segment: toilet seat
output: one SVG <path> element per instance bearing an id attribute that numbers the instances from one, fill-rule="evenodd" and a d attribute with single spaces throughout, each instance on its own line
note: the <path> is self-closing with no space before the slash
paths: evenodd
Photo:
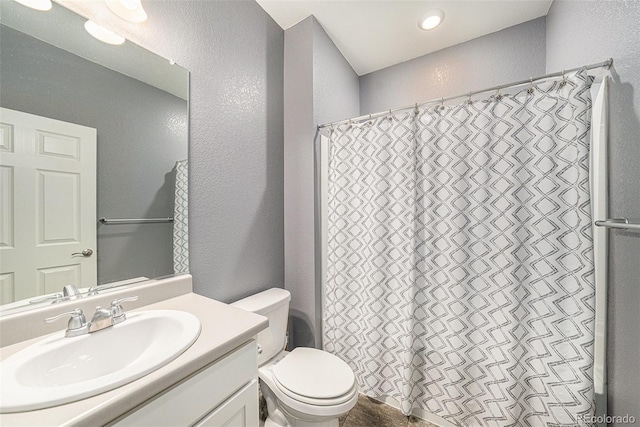
<path id="1" fill-rule="evenodd" d="M 287 408 L 288 413 L 294 412 L 301 416 L 305 414 L 304 418 L 311 416 L 330 417 L 339 416 L 347 412 L 355 405 L 358 395 L 358 388 L 354 375 L 352 387 L 346 393 L 328 398 L 319 398 L 302 395 L 294 392 L 281 383 L 282 377 L 278 381 L 274 372 L 276 367 L 289 358 L 291 354 L 299 350 L 306 350 L 302 348 L 297 348 L 290 353 L 284 352 L 275 357 L 264 365 L 260 367 L 258 371 L 260 380 L 264 382 L 272 391 L 280 402 Z M 287 366 L 291 364 L 298 365 L 297 356 L 293 361 L 280 366 L 278 370 L 285 378 L 287 372 L 289 373 Z M 308 369 L 319 369 L 316 364 L 301 362 L 302 366 Z M 310 349 L 306 349 L 323 353 L 328 356 L 335 357 L 340 362 L 347 366 L 343 361 L 336 357 L 320 350 Z M 289 387 L 294 387 L 292 384 L 288 383 Z M 281 373 L 284 369 L 285 374 Z M 322 358 L 325 356 L 318 356 Z M 309 367 L 310 364 L 314 365 Z"/>
<path id="2" fill-rule="evenodd" d="M 355 377 L 349 365 L 336 356 L 321 350 L 310 348 L 298 347 L 273 366 L 273 371 L 275 382 L 282 391 L 297 400 L 324 405 L 338 404 L 348 400 L 355 383 Z"/>
<path id="3" fill-rule="evenodd" d="M 352 388 L 345 394 L 332 398 L 327 398 L 319 399 L 301 395 L 294 393 L 285 387 L 274 377 L 274 381 L 275 385 L 280 392 L 290 398 L 296 401 L 310 405 L 317 406 L 333 406 L 342 404 L 352 399 L 354 394 L 357 393 L 357 388 L 354 383 Z"/>

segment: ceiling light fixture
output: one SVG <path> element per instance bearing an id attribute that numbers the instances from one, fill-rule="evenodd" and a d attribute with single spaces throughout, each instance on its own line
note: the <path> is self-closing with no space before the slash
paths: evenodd
<path id="1" fill-rule="evenodd" d="M 143 22 L 147 20 L 147 15 L 142 5 L 140 0 L 104 0 L 110 10 L 119 17 L 130 22 L 137 23 Z"/>
<path id="2" fill-rule="evenodd" d="M 18 3 L 35 10 L 42 11 L 47 11 L 52 8 L 52 4 L 51 0 L 14 0 Z"/>
<path id="3" fill-rule="evenodd" d="M 120 36 L 90 20 L 87 20 L 84 26 L 87 32 L 97 39 L 105 43 L 113 45 L 119 45 L 124 44 L 125 38 Z"/>
<path id="4" fill-rule="evenodd" d="M 419 20 L 418 24 L 419 28 L 426 31 L 431 30 L 437 27 L 444 19 L 444 12 L 439 9 L 435 9 L 429 11 L 423 18 Z"/>

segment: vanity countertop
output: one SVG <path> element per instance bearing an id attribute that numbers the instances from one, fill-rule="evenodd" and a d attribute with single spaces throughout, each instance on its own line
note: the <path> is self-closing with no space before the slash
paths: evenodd
<path id="1" fill-rule="evenodd" d="M 160 309 L 179 310 L 189 312 L 198 317 L 201 323 L 201 332 L 196 342 L 175 360 L 139 379 L 115 389 L 89 398 L 52 408 L 12 414 L 0 414 L 0 426 L 40 426 L 103 425 L 141 404 L 145 401 L 228 353 L 250 339 L 268 326 L 268 318 L 247 312 L 220 302 L 196 294 L 190 293 L 141 307 L 130 312 Z M 45 337 L 38 337 L 4 347 L 0 349 L 0 361 L 4 359 Z"/>

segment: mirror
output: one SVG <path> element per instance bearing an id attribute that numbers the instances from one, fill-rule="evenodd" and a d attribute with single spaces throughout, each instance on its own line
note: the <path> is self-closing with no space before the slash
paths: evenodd
<path id="1" fill-rule="evenodd" d="M 77 297 L 76 292 L 94 293 L 98 290 L 188 271 L 187 203 L 188 105 L 189 72 L 178 65 L 128 41 L 116 46 L 103 43 L 89 35 L 84 28 L 86 19 L 55 3 L 50 11 L 35 11 L 12 1 L 0 1 L 0 189 L 0 311 L 6 313 Z"/>

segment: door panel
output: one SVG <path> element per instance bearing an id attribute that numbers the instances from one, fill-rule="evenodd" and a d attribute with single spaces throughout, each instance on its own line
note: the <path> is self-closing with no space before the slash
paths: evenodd
<path id="1" fill-rule="evenodd" d="M 72 264 L 71 265 L 43 268 L 38 269 L 38 275 L 37 286 L 39 293 L 44 294 L 59 292 L 66 285 L 72 283 L 79 284 L 81 279 L 81 269 L 79 264 Z"/>
<path id="2" fill-rule="evenodd" d="M 38 227 L 37 240 L 39 246 L 64 243 L 80 243 L 80 225 L 81 213 L 79 209 L 80 205 L 80 185 L 81 179 L 80 174 L 63 172 L 37 170 L 36 209 L 36 223 Z"/>
<path id="3" fill-rule="evenodd" d="M 14 189 L 13 176 L 13 166 L 8 166 L 0 165 L 0 248 L 12 248 L 14 245 L 13 222 L 14 202 L 13 187 Z"/>
<path id="4" fill-rule="evenodd" d="M 42 156 L 51 156 L 75 160 L 79 160 L 80 156 L 80 152 L 81 142 L 80 138 L 69 135 L 62 135 L 41 131 L 37 131 L 36 133 L 38 141 L 38 154 Z"/>
<path id="5" fill-rule="evenodd" d="M 15 293 L 14 280 L 14 273 L 6 273 L 4 274 L 0 274 L 0 303 L 15 301 L 14 295 Z"/>

